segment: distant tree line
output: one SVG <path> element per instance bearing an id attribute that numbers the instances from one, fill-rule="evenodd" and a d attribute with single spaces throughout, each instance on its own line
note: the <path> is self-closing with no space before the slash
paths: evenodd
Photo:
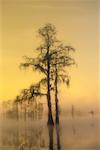
<path id="1" fill-rule="evenodd" d="M 38 94 L 40 97 L 39 91 L 37 91 L 37 85 L 33 86 L 32 84 L 28 89 L 24 89 L 21 91 L 19 95 L 18 94 L 12 102 L 12 100 L 4 101 L 2 103 L 2 109 L 3 117 L 6 118 L 14 118 L 18 120 L 20 119 L 24 119 L 26 121 L 27 118 L 33 119 L 37 120 L 42 119 L 43 113 L 43 104 L 39 101 L 37 101 Z M 34 96 L 32 92 L 30 91 L 34 89 L 35 94 Z"/>

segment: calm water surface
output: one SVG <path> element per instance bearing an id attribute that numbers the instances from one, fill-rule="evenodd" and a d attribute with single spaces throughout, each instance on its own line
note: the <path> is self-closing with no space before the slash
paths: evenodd
<path id="1" fill-rule="evenodd" d="M 22 120 L 16 121 L 18 120 L 5 119 L 1 119 L 0 126 L 0 150 L 100 150 L 100 138 L 99 117 L 92 118 L 88 117 L 74 118 L 75 119 L 69 118 L 64 117 L 60 119 L 60 124 L 61 125 L 52 127 L 53 126 L 47 126 L 46 124 L 46 120 L 36 121 L 32 120 L 28 120 L 26 121 Z"/>

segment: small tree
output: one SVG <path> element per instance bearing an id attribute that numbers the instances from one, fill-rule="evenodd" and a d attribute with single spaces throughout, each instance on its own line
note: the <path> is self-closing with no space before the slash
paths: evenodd
<path id="1" fill-rule="evenodd" d="M 16 96 L 15 101 L 14 99 L 14 104 L 16 108 L 15 107 L 16 117 L 18 121 L 19 119 L 19 109 L 18 105 L 21 101 L 20 96 Z"/>

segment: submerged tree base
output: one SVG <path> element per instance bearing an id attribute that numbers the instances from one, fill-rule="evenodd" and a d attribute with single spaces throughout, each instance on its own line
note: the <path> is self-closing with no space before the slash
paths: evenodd
<path id="1" fill-rule="evenodd" d="M 56 118 L 55 123 L 59 125 L 59 120 L 60 119 Z"/>
<path id="2" fill-rule="evenodd" d="M 49 117 L 48 120 L 47 125 L 54 125 L 54 122 L 52 117 Z"/>
<path id="3" fill-rule="evenodd" d="M 47 123 L 48 127 L 50 125 L 54 126 L 54 122 L 52 121 L 48 121 Z"/>

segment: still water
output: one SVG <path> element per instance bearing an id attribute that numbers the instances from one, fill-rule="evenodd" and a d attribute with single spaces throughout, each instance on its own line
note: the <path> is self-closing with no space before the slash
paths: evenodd
<path id="1" fill-rule="evenodd" d="M 100 150 L 100 136 L 99 117 L 92 118 L 88 117 L 79 117 L 72 119 L 73 118 L 62 117 L 64 118 L 60 118 L 60 125 L 58 126 L 55 125 L 54 127 L 50 126 L 47 126 L 46 121 L 46 119 L 37 121 L 31 120 L 25 120 L 27 121 L 22 120 L 16 121 L 18 120 L 8 119 L 1 119 L 0 124 L 0 150 Z"/>

